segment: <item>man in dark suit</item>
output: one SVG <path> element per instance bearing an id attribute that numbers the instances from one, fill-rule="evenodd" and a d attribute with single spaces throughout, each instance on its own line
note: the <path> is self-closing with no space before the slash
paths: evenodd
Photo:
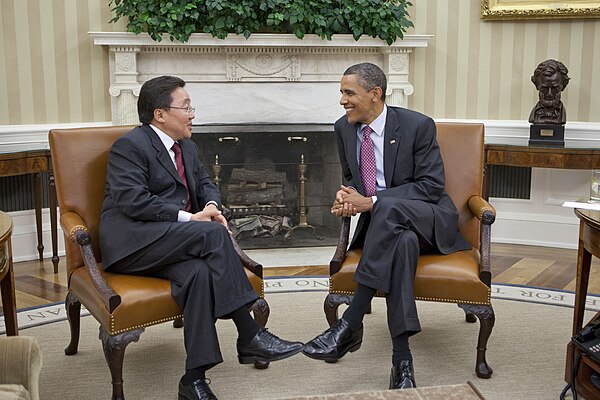
<path id="1" fill-rule="evenodd" d="M 439 252 L 444 254 L 471 248 L 458 230 L 458 213 L 454 204 L 444 189 L 444 168 L 436 138 L 436 128 L 432 119 L 417 112 L 385 105 L 386 77 L 381 68 L 369 63 L 363 63 L 348 67 L 341 80 L 341 104 L 347 113 L 334 124 L 344 184 L 337 192 L 331 210 L 334 215 L 348 217 L 361 213 L 350 248 L 362 246 L 362 255 L 355 274 L 358 287 L 352 301 L 340 320 L 329 329 L 306 344 L 303 353 L 312 358 L 328 361 L 334 361 L 361 347 L 363 332 L 363 318 L 377 290 L 385 294 L 389 329 L 393 344 L 390 389 L 415 387 L 414 372 L 408 337 L 420 331 L 413 286 L 419 254 L 423 252 Z"/>
<path id="2" fill-rule="evenodd" d="M 198 148 L 191 139 L 194 110 L 183 80 L 169 76 L 160 76 L 144 83 L 139 93 L 138 112 L 142 125 L 125 134 L 114 143 L 109 155 L 105 196 L 100 223 L 100 243 L 105 269 L 114 272 L 160 277 L 170 280 L 173 296 L 184 312 L 184 338 L 187 355 L 186 372 L 179 382 L 179 399 L 216 399 L 205 380 L 205 371 L 222 361 L 215 325 L 216 319 L 233 319 L 238 331 L 237 349 L 239 362 L 245 364 L 261 361 L 273 361 L 283 359 L 301 351 L 303 343 L 282 340 L 259 326 L 251 316 L 248 308 L 258 297 L 252 288 L 230 238 L 227 223 L 220 211 L 221 204 L 220 193 L 204 169 L 198 158 Z"/>

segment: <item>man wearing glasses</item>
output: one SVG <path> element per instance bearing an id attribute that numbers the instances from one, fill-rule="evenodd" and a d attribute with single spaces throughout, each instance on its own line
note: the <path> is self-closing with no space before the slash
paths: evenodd
<path id="1" fill-rule="evenodd" d="M 205 372 L 222 361 L 215 326 L 216 319 L 232 319 L 238 331 L 237 350 L 240 363 L 248 364 L 257 361 L 277 361 L 302 351 L 303 343 L 285 341 L 258 326 L 247 308 L 258 298 L 249 282 L 230 238 L 226 220 L 220 213 L 221 202 L 219 190 L 207 174 L 198 158 L 198 148 L 191 139 L 194 110 L 182 79 L 170 76 L 161 76 L 145 82 L 140 91 L 138 102 L 138 113 L 142 124 L 119 138 L 112 147 L 109 155 L 105 196 L 100 223 L 100 243 L 105 269 L 114 272 L 158 277 L 170 280 L 173 297 L 182 308 L 184 316 L 184 338 L 187 355 L 185 373 L 179 384 L 179 399 L 217 399 L 207 384 Z"/>

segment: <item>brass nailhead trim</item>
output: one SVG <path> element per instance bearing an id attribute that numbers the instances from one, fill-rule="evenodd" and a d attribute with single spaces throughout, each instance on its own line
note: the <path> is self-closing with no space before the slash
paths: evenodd
<path id="1" fill-rule="evenodd" d="M 79 230 L 82 230 L 89 233 L 88 229 L 85 227 L 81 225 L 76 225 L 76 226 L 72 228 L 69 234 L 70 237 L 73 242 L 76 242 L 75 236 L 75 232 Z"/>
<path id="2" fill-rule="evenodd" d="M 176 316 L 162 319 L 146 323 L 147 324 L 138 325 L 117 331 L 115 331 L 115 324 L 114 317 L 115 316 L 111 315 L 111 330 L 110 334 L 113 335 L 119 334 L 125 332 L 134 330 L 147 327 L 150 326 L 173 320 L 184 316 L 181 314 Z"/>
<path id="3" fill-rule="evenodd" d="M 481 302 L 471 301 L 452 299 L 445 299 L 429 297 L 423 297 L 419 296 L 415 297 L 416 300 L 429 301 L 441 302 L 450 303 L 457 303 L 477 305 L 491 305 L 491 291 L 492 290 L 488 289 L 488 298 L 487 302 Z M 350 295 L 354 295 L 355 293 L 351 291 L 342 291 L 332 290 L 330 284 L 330 293 Z M 376 293 L 376 297 L 383 297 L 385 296 L 377 295 Z"/>
<path id="4" fill-rule="evenodd" d="M 483 215 L 486 211 L 493 212 L 493 209 L 487 207 L 483 207 L 485 208 L 482 208 L 480 212 L 479 219 L 482 219 L 483 217 Z"/>

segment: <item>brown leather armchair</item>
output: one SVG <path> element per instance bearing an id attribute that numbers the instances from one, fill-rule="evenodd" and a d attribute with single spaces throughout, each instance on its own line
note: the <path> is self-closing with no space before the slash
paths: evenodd
<path id="1" fill-rule="evenodd" d="M 446 255 L 420 255 L 414 284 L 416 300 L 456 303 L 465 310 L 467 322 L 475 322 L 477 317 L 480 321 L 480 327 L 475 370 L 478 377 L 489 378 L 493 372 L 485 360 L 486 345 L 494 324 L 495 317 L 491 302 L 490 239 L 491 225 L 495 219 L 495 209 L 481 196 L 482 190 L 484 151 L 484 126 L 480 124 L 446 123 L 437 123 L 437 137 L 445 167 L 446 190 L 454 202 L 459 212 L 459 223 L 460 231 L 471 244 L 473 249 Z M 339 241 L 335 254 L 330 263 L 330 288 L 324 304 L 325 313 L 329 324 L 333 325 L 338 319 L 337 311 L 340 304 L 349 304 L 357 286 L 353 278 L 355 270 L 361 255 L 361 249 L 347 250 L 350 227 L 350 218 L 344 218 Z"/>
<path id="2" fill-rule="evenodd" d="M 71 341 L 65 351 L 68 356 L 77 353 L 80 331 L 80 312 L 82 303 L 100 324 L 100 337 L 112 378 L 112 399 L 124 399 L 122 373 L 124 352 L 127 345 L 138 340 L 145 327 L 173 320 L 175 326 L 181 326 L 182 311 L 171 295 L 170 282 L 162 279 L 104 272 L 102 267 L 98 233 L 101 207 L 104 195 L 108 153 L 114 141 L 133 127 L 130 126 L 115 126 L 109 127 L 70 129 L 52 129 L 49 134 L 49 139 L 60 214 L 60 223 L 65 236 L 66 258 L 68 282 L 68 292 L 65 303 L 71 330 Z M 250 282 L 260 297 L 251 308 L 259 325 L 265 326 L 269 315 L 269 308 L 264 298 L 262 266 L 249 258 L 242 252 L 234 241 Z M 256 363 L 256 368 L 267 368 L 267 363 Z"/>

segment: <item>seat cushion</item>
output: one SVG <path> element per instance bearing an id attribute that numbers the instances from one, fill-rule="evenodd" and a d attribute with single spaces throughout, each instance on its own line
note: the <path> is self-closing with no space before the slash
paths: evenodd
<path id="1" fill-rule="evenodd" d="M 479 254 L 477 250 L 473 249 L 445 255 L 420 255 L 414 284 L 415 290 L 415 296 L 417 300 L 422 300 L 471 304 L 482 304 L 489 305 L 491 289 L 479 279 Z M 330 292 L 342 294 L 353 294 L 358 286 L 353 276 L 361 254 L 361 250 L 348 250 L 346 258 L 339 272 L 330 277 Z"/>
<path id="2" fill-rule="evenodd" d="M 137 329 L 168 321 L 183 316 L 180 308 L 171 295 L 171 288 L 168 280 L 157 278 L 120 274 L 103 271 L 102 275 L 115 292 L 121 296 L 121 303 L 110 315 L 94 286 L 85 266 L 77 269 L 71 274 L 69 282 L 69 289 L 84 306 L 112 336 L 123 332 Z M 262 280 L 246 269 L 247 274 L 254 289 L 262 298 L 263 294 Z"/>

